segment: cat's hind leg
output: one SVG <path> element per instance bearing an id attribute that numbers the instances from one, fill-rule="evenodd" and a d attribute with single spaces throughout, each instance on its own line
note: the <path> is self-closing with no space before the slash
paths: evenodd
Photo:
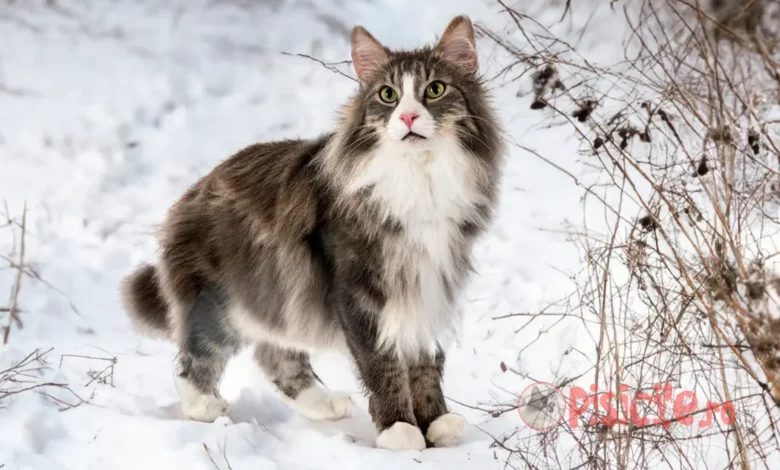
<path id="1" fill-rule="evenodd" d="M 352 402 L 349 397 L 333 395 L 326 390 L 310 365 L 309 353 L 287 348 L 267 342 L 262 342 L 257 344 L 254 357 L 261 368 L 283 395 L 286 402 L 302 415 L 310 419 L 318 421 L 327 420 L 335 420 L 351 416 L 352 412 Z"/>
<path id="2" fill-rule="evenodd" d="M 218 386 L 227 362 L 238 350 L 241 345 L 238 335 L 228 323 L 226 312 L 227 306 L 226 298 L 212 289 L 205 289 L 198 294 L 188 315 L 184 318 L 179 337 L 180 342 L 179 367 L 176 385 L 182 399 L 182 410 L 186 418 L 206 422 L 212 422 L 226 411 L 228 404 L 221 396 L 218 390 Z"/>

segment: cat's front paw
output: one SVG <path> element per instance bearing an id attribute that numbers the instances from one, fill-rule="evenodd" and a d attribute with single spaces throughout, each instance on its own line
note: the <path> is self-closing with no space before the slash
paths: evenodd
<path id="1" fill-rule="evenodd" d="M 422 450 L 426 448 L 425 438 L 423 436 L 421 430 L 417 427 L 405 422 L 396 422 L 390 427 L 381 432 L 378 437 L 376 443 L 377 447 L 394 451 L 413 450 Z"/>
<path id="2" fill-rule="evenodd" d="M 313 385 L 298 394 L 291 404 L 299 413 L 308 418 L 315 421 L 336 420 L 348 417 L 352 415 L 353 404 L 351 400 L 348 396 L 341 396 L 333 395 L 318 385 Z"/>
<path id="3" fill-rule="evenodd" d="M 452 447 L 456 446 L 465 432 L 466 422 L 464 418 L 459 415 L 451 413 L 447 413 L 434 420 L 429 427 L 426 434 L 426 438 L 436 447 Z"/>

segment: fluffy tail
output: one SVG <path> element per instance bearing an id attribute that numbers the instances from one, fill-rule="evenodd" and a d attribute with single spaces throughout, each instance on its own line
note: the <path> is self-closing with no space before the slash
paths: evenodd
<path id="1" fill-rule="evenodd" d="M 168 316 L 169 308 L 162 294 L 159 282 L 158 270 L 152 265 L 144 265 L 125 278 L 122 285 L 122 294 L 124 306 L 135 326 L 139 331 L 156 337 L 171 338 L 171 327 Z"/>

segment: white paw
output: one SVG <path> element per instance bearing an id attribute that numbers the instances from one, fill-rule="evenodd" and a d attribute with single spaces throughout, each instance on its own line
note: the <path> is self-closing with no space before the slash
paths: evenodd
<path id="1" fill-rule="evenodd" d="M 417 427 L 404 422 L 396 422 L 390 427 L 381 432 L 377 438 L 376 447 L 395 451 L 412 450 L 422 450 L 426 448 L 425 438 L 423 436 L 421 430 Z"/>
<path id="2" fill-rule="evenodd" d="M 459 415 L 450 413 L 441 416 L 432 422 L 427 431 L 426 438 L 433 443 L 435 447 L 451 447 L 456 446 L 463 435 L 465 431 L 466 423 L 465 419 Z"/>
<path id="3" fill-rule="evenodd" d="M 213 422 L 218 418 L 224 415 L 228 407 L 228 402 L 221 398 L 211 395 L 200 395 L 193 398 L 187 402 L 184 401 L 182 406 L 184 414 L 188 419 L 205 422 Z"/>
<path id="4" fill-rule="evenodd" d="M 214 395 L 207 395 L 202 393 L 198 390 L 187 380 L 177 376 L 177 388 L 180 394 L 182 401 L 182 411 L 186 418 L 198 421 L 207 422 L 213 422 L 218 418 L 224 415 L 228 407 L 227 401 Z"/>
<path id="5" fill-rule="evenodd" d="M 291 406 L 302 415 L 314 421 L 332 420 L 336 420 L 348 417 L 352 415 L 353 404 L 351 400 L 348 396 L 334 396 L 317 384 L 316 384 L 300 392 L 294 400 L 288 400 Z"/>

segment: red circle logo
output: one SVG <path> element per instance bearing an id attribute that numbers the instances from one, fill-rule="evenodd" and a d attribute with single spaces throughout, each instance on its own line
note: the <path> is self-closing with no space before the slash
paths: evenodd
<path id="1" fill-rule="evenodd" d="M 565 398 L 558 387 L 552 384 L 543 382 L 535 382 L 526 387 L 520 395 L 518 402 L 518 411 L 523 422 L 528 426 L 533 429 L 541 431 L 546 431 L 554 428 L 560 424 L 564 418 L 565 406 Z"/>

